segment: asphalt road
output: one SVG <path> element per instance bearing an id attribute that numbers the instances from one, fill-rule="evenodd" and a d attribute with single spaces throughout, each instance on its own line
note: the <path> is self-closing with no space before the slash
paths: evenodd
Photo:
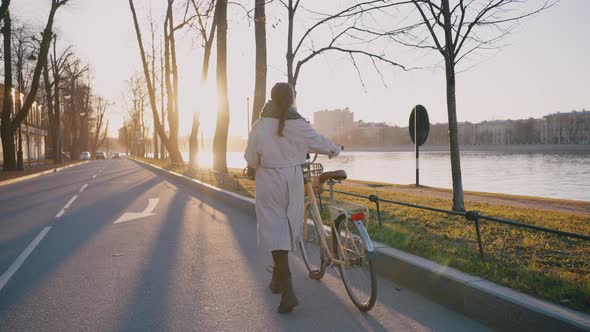
<path id="1" fill-rule="evenodd" d="M 150 331 L 154 330 L 193 331 L 487 331 L 486 327 L 384 279 L 379 279 L 379 297 L 373 311 L 363 314 L 354 307 L 337 275 L 332 271 L 319 282 L 307 278 L 303 264 L 297 252 L 291 259 L 294 283 L 300 304 L 291 315 L 281 315 L 275 312 L 281 296 L 271 294 L 267 287 L 270 275 L 265 268 L 273 263 L 269 255 L 256 247 L 256 221 L 251 216 L 181 185 L 173 184 L 127 159 L 92 162 L 26 181 L 0 187 L 0 331 Z"/>

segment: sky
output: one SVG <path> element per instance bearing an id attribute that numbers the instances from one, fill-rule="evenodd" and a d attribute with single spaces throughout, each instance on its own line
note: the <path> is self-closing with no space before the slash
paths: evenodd
<path id="1" fill-rule="evenodd" d="M 590 108 L 590 39 L 587 34 L 590 28 L 586 13 L 590 12 L 590 0 L 562 0 L 552 8 L 525 21 L 504 40 L 502 50 L 483 53 L 465 62 L 465 68 L 473 67 L 457 76 L 458 121 L 480 122 L 485 120 L 518 119 L 543 116 L 551 113 Z M 418 103 L 427 107 L 432 123 L 447 122 L 444 71 L 434 67 L 406 72 L 381 65 L 386 86 L 367 61 L 358 62 L 365 86 L 361 84 L 356 71 L 348 59 L 336 52 L 315 58 L 303 67 L 298 83 L 298 110 L 312 120 L 314 111 L 348 107 L 355 113 L 355 120 L 382 122 L 405 126 L 412 107 Z M 77 55 L 91 66 L 94 79 L 94 92 L 115 102 L 111 114 L 111 134 L 115 135 L 125 116 L 123 98 L 127 79 L 142 69 L 128 0 L 71 0 L 69 4 L 58 11 L 55 26 L 62 46 L 73 45 Z M 228 79 L 230 102 L 230 136 L 247 136 L 247 98 L 254 94 L 254 28 L 240 7 L 230 5 L 228 35 Z M 213 136 L 215 124 L 215 61 L 211 62 L 210 78 L 206 87 L 199 87 L 203 51 L 193 31 L 186 31 L 177 36 L 180 78 L 181 135 L 189 133 L 192 112 L 199 111 L 205 136 Z M 286 81 L 285 9 L 276 4 L 267 7 L 268 91 L 275 82 Z M 11 4 L 12 15 L 41 26 L 45 23 L 50 0 L 18 0 Z M 156 17 L 161 14 L 164 1 L 150 0 L 135 0 L 145 39 L 147 35 L 147 16 L 150 11 Z M 409 64 L 426 58 L 420 51 L 394 48 L 392 57 Z M 325 10 L 341 4 L 343 0 L 327 0 L 312 9 Z M 296 27 L 296 36 L 307 23 L 303 18 Z M 302 0 L 307 7 L 321 2 Z"/>

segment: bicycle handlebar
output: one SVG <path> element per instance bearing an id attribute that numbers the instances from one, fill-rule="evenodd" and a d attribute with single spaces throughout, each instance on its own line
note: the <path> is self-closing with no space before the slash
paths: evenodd
<path id="1" fill-rule="evenodd" d="M 316 161 L 319 154 L 315 152 L 313 160 L 309 162 L 314 163 L 316 162 L 314 161 Z M 307 153 L 307 157 L 306 159 L 310 160 L 311 158 L 310 153 Z M 340 146 L 342 151 L 344 150 L 344 146 L 342 145 Z"/>

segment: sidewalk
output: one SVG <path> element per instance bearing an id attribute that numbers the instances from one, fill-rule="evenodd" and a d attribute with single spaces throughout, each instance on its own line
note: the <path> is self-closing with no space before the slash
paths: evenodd
<path id="1" fill-rule="evenodd" d="M 22 179 L 27 179 L 34 175 L 38 175 L 45 174 L 49 171 L 57 171 L 65 167 L 68 167 L 79 163 L 82 161 L 67 161 L 60 164 L 55 164 L 52 160 L 48 160 L 44 162 L 31 163 L 30 166 L 25 163 L 25 171 L 0 171 L 0 185 L 10 183 L 17 182 Z"/>

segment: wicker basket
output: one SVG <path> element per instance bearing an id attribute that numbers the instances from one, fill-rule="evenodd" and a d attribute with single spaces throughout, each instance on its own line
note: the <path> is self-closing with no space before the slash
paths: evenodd
<path id="1" fill-rule="evenodd" d="M 319 178 L 320 176 L 323 172 L 323 165 L 319 163 L 309 163 L 305 165 L 304 166 L 304 172 L 305 174 L 309 174 L 311 175 L 312 187 L 315 195 L 321 195 L 323 191 L 323 185 L 320 183 Z"/>

